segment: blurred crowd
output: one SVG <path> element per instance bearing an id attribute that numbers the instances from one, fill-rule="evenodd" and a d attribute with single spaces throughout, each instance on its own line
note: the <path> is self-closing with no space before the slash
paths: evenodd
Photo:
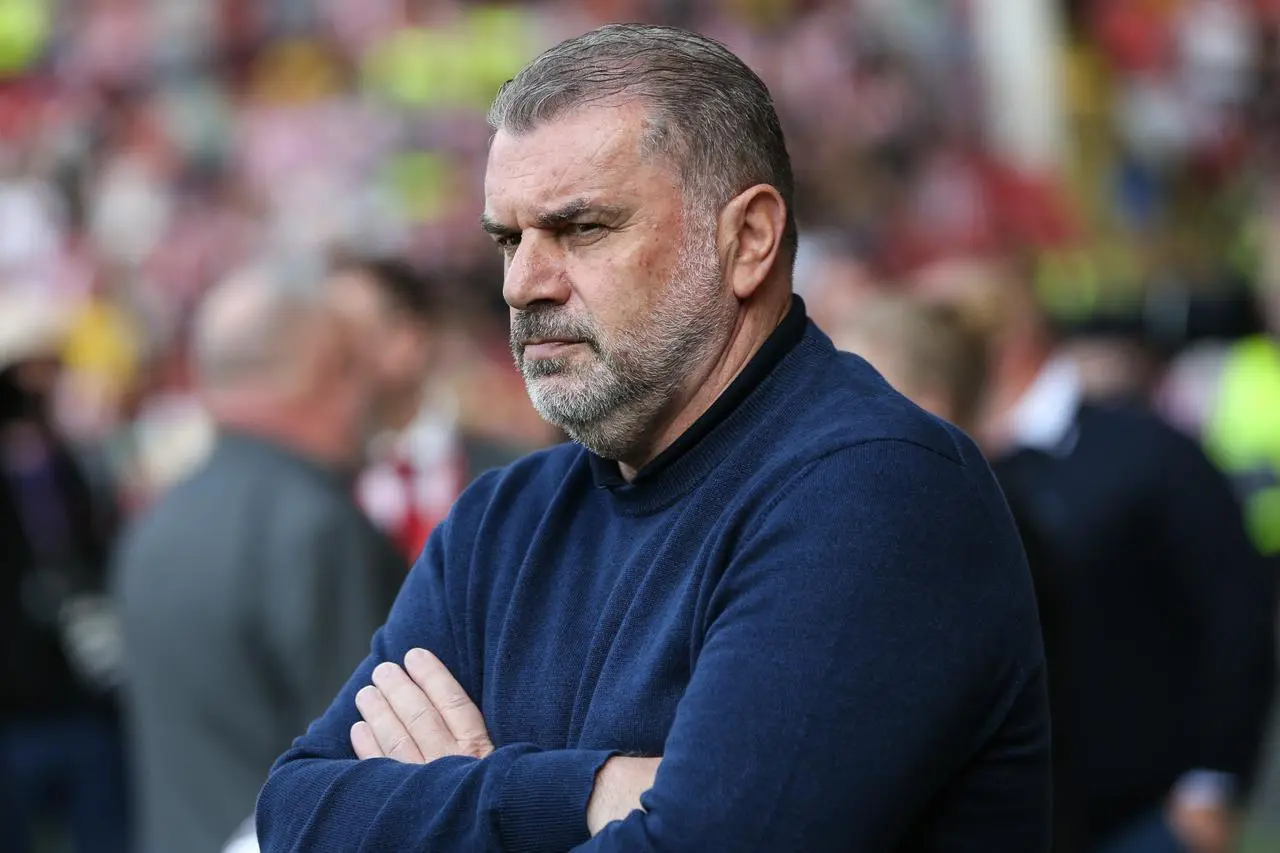
<path id="1" fill-rule="evenodd" d="M 505 357 L 496 255 L 476 225 L 486 144 L 485 107 L 499 84 L 542 47 L 607 20 L 657 20 L 686 25 L 721 39 L 759 71 L 774 92 L 794 155 L 806 242 L 799 284 L 816 311 L 836 310 L 863 286 L 894 281 L 922 264 L 962 252 L 1034 252 L 1043 289 L 1060 313 L 1141 336 L 1168 351 L 1204 334 L 1238 333 L 1250 320 L 1244 288 L 1280 279 L 1273 180 L 1277 114 L 1275 4 L 1252 0 L 1127 0 L 1063 3 L 1063 67 L 1072 140 L 1060 174 L 1028 174 L 987 147 L 969 3 L 866 0 L 595 0 L 482 4 L 455 0 L 242 0 L 6 0 L 0 10 L 0 270 L 7 290 L 33 289 L 75 317 L 61 417 L 78 436 L 115 436 L 139 502 L 170 479 L 200 440 L 187 408 L 185 347 L 192 308 L 205 287 L 244 261 L 268 253 L 321 267 L 333 251 L 394 252 L 429 273 L 448 318 L 438 380 L 463 421 L 492 437 L 531 447 L 553 439 L 530 411 Z"/>
<path id="2" fill-rule="evenodd" d="M 1280 4 L 1271 0 L 1062 0 L 1060 54 L 1069 137 L 1061 167 L 1049 173 L 1021 170 L 988 145 L 972 18 L 981 3 L 954 0 L 540 0 L 518 3 L 447 0 L 0 0 L 0 374 L 26 359 L 10 415 L 30 414 L 23 395 L 48 396 L 48 417 L 67 448 L 92 449 L 77 463 L 77 562 L 102 562 L 119 514 L 137 519 L 207 455 L 215 440 L 209 413 L 197 398 L 194 330 L 205 292 L 231 273 L 263 260 L 344 291 L 344 309 L 389 349 L 396 333 L 370 316 L 363 280 L 416 328 L 383 371 L 384 425 L 401 434 L 413 472 L 379 444 L 356 490 L 365 511 L 409 556 L 474 473 L 561 438 L 533 413 L 507 347 L 500 257 L 478 225 L 488 131 L 484 112 L 497 87 L 539 50 L 609 20 L 678 23 L 722 40 L 759 73 L 774 94 L 795 166 L 801 241 L 795 284 L 820 327 L 840 331 L 887 293 L 916 292 L 943 261 L 980 256 L 1007 260 L 1047 312 L 1088 398 L 1139 401 L 1200 443 L 1236 486 L 1256 548 L 1280 554 L 1280 353 L 1268 333 L 1280 333 Z M 91 595 L 83 599 L 89 653 L 69 664 L 97 684 L 112 681 L 110 641 L 93 632 Z M 99 729 L 80 727 L 74 736 L 102 751 L 104 774 L 120 762 Z M 869 314 L 896 328 L 893 311 Z M 954 381 L 977 389 L 983 376 Z"/>

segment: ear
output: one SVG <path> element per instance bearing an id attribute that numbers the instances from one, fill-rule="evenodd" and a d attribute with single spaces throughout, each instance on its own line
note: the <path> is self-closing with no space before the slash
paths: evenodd
<path id="1" fill-rule="evenodd" d="M 785 203 L 775 187 L 765 184 L 760 184 L 749 188 L 735 197 L 722 209 L 718 224 L 718 252 L 721 258 L 727 280 L 738 299 L 750 298 L 773 270 L 782 245 L 787 215 Z"/>

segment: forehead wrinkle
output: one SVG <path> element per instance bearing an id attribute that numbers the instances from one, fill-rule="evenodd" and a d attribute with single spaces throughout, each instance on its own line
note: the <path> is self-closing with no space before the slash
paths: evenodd
<path id="1" fill-rule="evenodd" d="M 591 172 L 604 168 L 618 168 L 617 160 L 624 159 L 628 147 L 636 162 L 643 160 L 642 143 L 648 123 L 646 110 L 624 107 L 583 108 L 539 125 L 526 132 L 515 134 L 499 130 L 490 149 L 490 163 L 494 165 L 493 152 L 500 147 L 514 148 L 507 161 L 534 161 L 534 165 L 511 177 L 517 178 L 535 174 L 544 159 L 567 161 L 557 175 L 548 196 L 552 194 L 576 172 Z M 579 153 L 566 151 L 566 143 L 575 137 L 581 139 L 583 150 Z"/>
<path id="2" fill-rule="evenodd" d="M 587 181 L 587 187 L 599 185 L 600 179 L 619 174 L 624 176 L 623 186 L 630 184 L 631 180 L 625 180 L 635 170 L 623 168 L 627 164 L 618 162 L 622 157 L 624 146 L 616 144 L 622 134 L 622 128 L 615 127 L 596 142 L 593 149 L 582 157 L 575 157 L 567 167 L 559 171 L 553 184 L 542 195 L 544 205 L 550 199 L 567 196 L 578 197 L 597 194 L 580 185 Z"/>

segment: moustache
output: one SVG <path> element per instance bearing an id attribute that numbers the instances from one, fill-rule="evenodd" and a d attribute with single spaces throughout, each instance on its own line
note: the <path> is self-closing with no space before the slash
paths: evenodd
<path id="1" fill-rule="evenodd" d="M 533 311 L 524 310 L 512 315 L 510 326 L 510 342 L 512 350 L 518 355 L 530 342 L 551 340 L 570 341 L 579 341 L 587 344 L 594 350 L 599 351 L 594 329 L 588 321 L 554 310 L 545 310 Z"/>

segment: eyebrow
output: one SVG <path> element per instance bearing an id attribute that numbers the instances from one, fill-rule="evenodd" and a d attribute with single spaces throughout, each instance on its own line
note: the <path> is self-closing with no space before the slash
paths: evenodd
<path id="1" fill-rule="evenodd" d="M 491 217 L 486 213 L 482 213 L 480 217 L 480 222 L 481 226 L 485 232 L 495 237 L 510 236 L 519 233 L 517 229 L 504 225 Z"/>
<path id="2" fill-rule="evenodd" d="M 623 210 L 617 206 L 595 203 L 583 198 L 579 198 L 570 201 L 555 209 L 536 214 L 533 221 L 536 228 L 552 230 L 562 227 L 587 214 L 591 214 L 615 221 L 623 216 Z M 494 236 L 511 236 L 519 233 L 519 229 L 500 223 L 485 213 L 480 216 L 481 227 L 488 233 Z"/>

